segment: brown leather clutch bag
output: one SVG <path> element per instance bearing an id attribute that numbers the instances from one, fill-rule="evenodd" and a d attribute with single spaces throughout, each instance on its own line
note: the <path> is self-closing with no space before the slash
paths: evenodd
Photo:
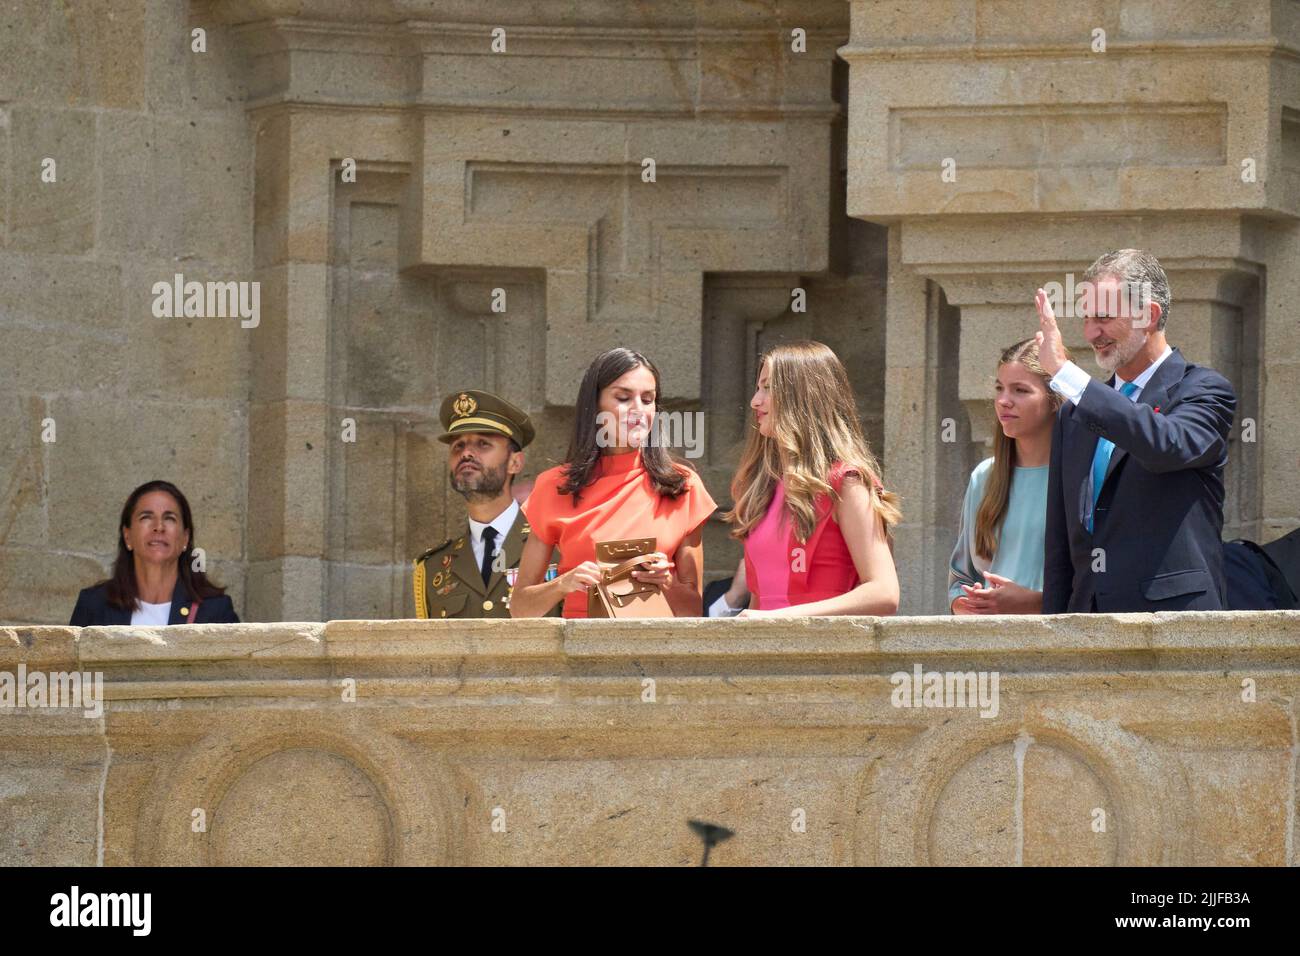
<path id="1" fill-rule="evenodd" d="M 656 585 L 637 581 L 632 576 L 632 571 L 653 560 L 651 556 L 656 550 L 656 538 L 641 538 L 596 543 L 596 562 L 601 566 L 601 582 L 588 590 L 588 618 L 647 618 L 674 617 L 673 611 L 661 589 Z"/>

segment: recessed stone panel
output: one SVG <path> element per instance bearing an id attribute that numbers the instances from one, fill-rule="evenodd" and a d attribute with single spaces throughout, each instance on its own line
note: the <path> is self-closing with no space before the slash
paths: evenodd
<path id="1" fill-rule="evenodd" d="M 380 794 L 364 771 L 342 756 L 314 749 L 291 749 L 267 755 L 245 770 L 226 792 L 214 814 L 211 830 L 212 864 L 224 866 L 349 866 L 384 865 L 392 862 L 391 818 Z"/>

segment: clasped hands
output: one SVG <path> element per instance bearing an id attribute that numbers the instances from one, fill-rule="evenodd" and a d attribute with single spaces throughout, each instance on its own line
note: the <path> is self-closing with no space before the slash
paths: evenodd
<path id="1" fill-rule="evenodd" d="M 1039 613 L 1041 606 L 1039 593 L 1024 587 L 1005 577 L 991 572 L 987 572 L 983 575 L 989 586 L 961 585 L 964 595 L 954 600 L 952 607 L 953 614 L 994 614 Z"/>

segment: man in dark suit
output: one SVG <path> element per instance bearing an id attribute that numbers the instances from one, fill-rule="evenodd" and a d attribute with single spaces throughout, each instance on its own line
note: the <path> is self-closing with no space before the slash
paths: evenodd
<path id="1" fill-rule="evenodd" d="M 1187 362 L 1178 350 L 1168 347 L 1164 333 L 1170 302 L 1167 277 L 1154 256 L 1128 248 L 1103 255 L 1085 274 L 1081 305 L 1085 335 L 1109 381 L 1100 383 L 1066 358 L 1052 306 L 1042 288 L 1038 290 L 1040 361 L 1054 389 L 1065 396 L 1053 430 L 1046 522 L 1043 613 L 1213 610 L 1227 607 L 1222 554 L 1224 471 L 1237 398 L 1231 384 L 1214 370 Z"/>

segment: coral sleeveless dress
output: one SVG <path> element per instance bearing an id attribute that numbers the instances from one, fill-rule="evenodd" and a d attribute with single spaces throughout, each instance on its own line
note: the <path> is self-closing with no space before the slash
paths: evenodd
<path id="1" fill-rule="evenodd" d="M 582 491 L 578 505 L 574 506 L 571 496 L 558 494 L 564 479 L 564 465 L 541 472 L 522 508 L 535 537 L 560 551 L 558 573 L 563 574 L 580 563 L 595 559 L 595 542 L 654 536 L 659 550 L 672 557 L 684 539 L 702 525 L 717 508 L 697 473 L 678 464 L 687 481 L 684 493 L 675 499 L 658 495 L 637 451 L 627 453 L 602 456 L 597 465 L 594 481 Z M 586 617 L 587 593 L 580 588 L 565 597 L 562 614 L 565 618 Z"/>

